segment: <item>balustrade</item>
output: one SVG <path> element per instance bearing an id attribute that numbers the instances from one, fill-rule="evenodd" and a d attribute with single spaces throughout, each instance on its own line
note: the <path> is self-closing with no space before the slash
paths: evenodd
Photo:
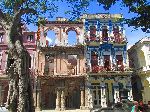
<path id="1" fill-rule="evenodd" d="M 104 66 L 95 65 L 95 66 L 90 67 L 92 68 L 88 67 L 87 66 L 87 70 L 86 68 L 87 72 L 91 72 L 90 71 L 93 73 L 103 72 L 110 71 L 122 71 L 120 72 L 129 71 L 126 69 L 125 68 L 123 65 L 114 66 L 114 64 L 111 68 L 111 66 L 104 67 Z"/>
<path id="2" fill-rule="evenodd" d="M 100 38 L 102 37 L 98 38 L 94 37 L 95 38 L 89 38 L 87 37 L 85 41 L 86 43 L 91 42 L 102 42 L 115 43 L 119 43 L 119 44 L 127 42 L 126 38 L 121 36 L 122 35 L 118 36 L 114 37 L 116 36 L 111 37 L 113 36 L 109 37 Z"/>

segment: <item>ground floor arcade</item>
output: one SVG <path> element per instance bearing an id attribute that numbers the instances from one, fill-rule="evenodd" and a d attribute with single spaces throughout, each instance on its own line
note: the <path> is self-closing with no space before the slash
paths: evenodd
<path id="1" fill-rule="evenodd" d="M 42 76 L 40 77 L 39 77 L 36 85 L 36 89 L 34 92 L 34 96 L 36 109 L 43 110 L 43 109 L 50 110 L 54 109 L 57 110 L 75 109 L 84 109 L 85 107 L 86 96 L 85 89 L 85 77 L 54 77 Z"/>

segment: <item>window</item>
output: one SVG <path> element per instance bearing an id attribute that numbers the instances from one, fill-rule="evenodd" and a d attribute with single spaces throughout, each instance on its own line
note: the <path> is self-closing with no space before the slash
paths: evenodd
<path id="1" fill-rule="evenodd" d="M 94 26 L 90 26 L 90 38 L 92 41 L 96 40 L 96 27 Z"/>
<path id="2" fill-rule="evenodd" d="M 122 65 L 123 63 L 123 59 L 122 55 L 116 55 L 117 63 L 117 65 Z"/>
<path id="3" fill-rule="evenodd" d="M 27 37 L 27 41 L 33 41 L 33 35 L 28 35 Z"/>
<path id="4" fill-rule="evenodd" d="M 104 67 L 106 71 L 110 71 L 111 67 L 110 69 L 111 66 L 110 65 L 110 55 L 104 55 Z"/>
<path id="5" fill-rule="evenodd" d="M 108 31 L 107 26 L 103 26 L 102 29 L 102 37 L 104 41 L 108 41 Z"/>
<path id="6" fill-rule="evenodd" d="M 0 43 L 4 42 L 3 41 L 3 33 L 0 33 Z"/>
<path id="7" fill-rule="evenodd" d="M 98 52 L 96 51 L 92 51 L 91 56 L 91 61 L 92 71 L 93 73 L 97 73 L 99 71 L 98 60 Z"/>
<path id="8" fill-rule="evenodd" d="M 113 26 L 113 32 L 115 33 L 119 33 L 119 26 L 115 26 L 117 25 Z"/>

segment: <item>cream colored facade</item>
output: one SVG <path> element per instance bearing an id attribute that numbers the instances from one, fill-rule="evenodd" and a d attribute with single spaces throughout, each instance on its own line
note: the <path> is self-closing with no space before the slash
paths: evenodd
<path id="1" fill-rule="evenodd" d="M 141 89 L 142 97 L 142 98 L 145 104 L 147 104 L 150 99 L 150 37 L 147 37 L 143 38 L 134 45 L 128 50 L 130 62 L 130 66 L 135 69 L 134 76 L 138 75 L 136 76 L 138 77 L 139 75 L 140 80 L 132 81 L 137 83 L 137 87 L 140 91 Z M 140 86 L 140 82 L 141 80 L 141 84 Z"/>

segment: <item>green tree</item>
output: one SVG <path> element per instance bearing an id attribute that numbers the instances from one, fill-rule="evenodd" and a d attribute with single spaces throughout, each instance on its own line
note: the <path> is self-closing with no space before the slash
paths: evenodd
<path id="1" fill-rule="evenodd" d="M 0 0 L 0 24 L 5 31 L 9 49 L 8 53 L 7 68 L 6 72 L 9 78 L 9 88 L 7 100 L 7 104 L 6 105 L 10 112 L 32 112 L 34 111 L 33 106 L 33 101 L 31 85 L 30 77 L 29 72 L 29 59 L 30 57 L 28 53 L 24 47 L 22 41 L 22 23 L 26 23 L 37 22 L 38 18 L 43 17 L 44 17 L 46 13 L 50 13 L 49 14 L 51 17 L 53 13 L 57 11 L 57 7 L 55 5 L 55 0 L 5 0 Z"/>

